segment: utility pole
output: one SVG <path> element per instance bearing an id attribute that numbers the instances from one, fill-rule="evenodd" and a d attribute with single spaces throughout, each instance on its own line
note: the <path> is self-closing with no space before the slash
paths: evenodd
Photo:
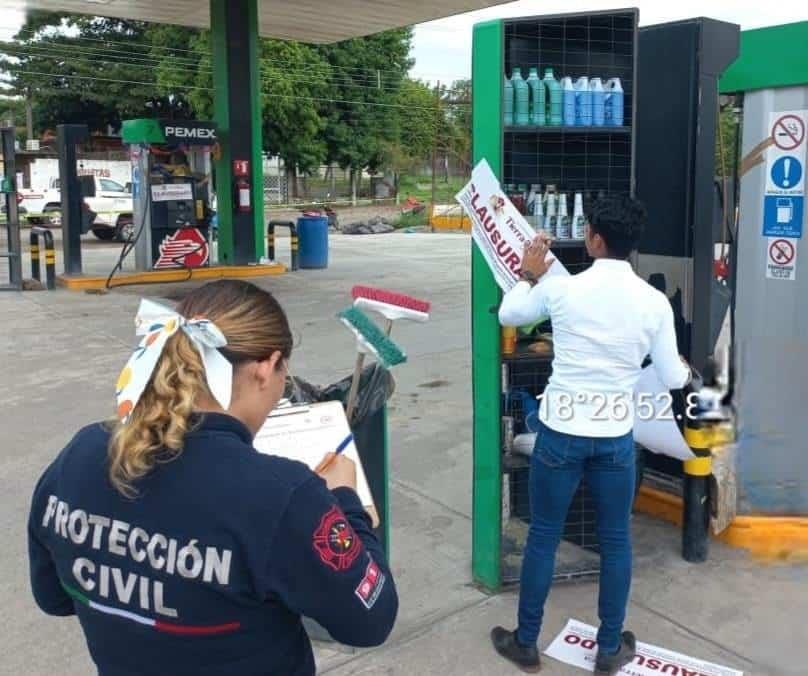
<path id="1" fill-rule="evenodd" d="M 435 90 L 435 121 L 432 152 L 431 163 L 431 194 L 430 217 L 430 224 L 436 201 L 436 184 L 437 162 L 437 154 L 438 136 L 440 124 L 440 81 L 438 81 Z"/>
<path id="2" fill-rule="evenodd" d="M 30 91 L 29 89 L 26 94 L 25 102 L 26 116 L 27 140 L 33 140 L 33 109 Z"/>

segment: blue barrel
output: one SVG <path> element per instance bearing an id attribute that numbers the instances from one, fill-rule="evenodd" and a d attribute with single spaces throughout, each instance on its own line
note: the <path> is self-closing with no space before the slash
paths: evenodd
<path id="1" fill-rule="evenodd" d="M 329 225 L 327 216 L 304 216 L 297 219 L 297 227 L 299 242 L 299 267 L 303 269 L 322 269 L 328 267 L 328 239 Z"/>

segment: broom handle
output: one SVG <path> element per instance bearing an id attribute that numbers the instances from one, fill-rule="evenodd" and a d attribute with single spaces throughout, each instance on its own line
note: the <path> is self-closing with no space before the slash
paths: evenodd
<path id="1" fill-rule="evenodd" d="M 356 402 L 358 387 L 363 367 L 365 355 L 363 352 L 358 352 L 353 376 L 346 407 L 346 415 L 349 425 L 350 425 Z"/>
<path id="2" fill-rule="evenodd" d="M 346 416 L 350 425 L 356 402 L 358 392 L 358 388 L 364 363 L 365 353 L 359 352 L 357 357 L 354 374 L 352 380 L 346 407 Z M 393 325 L 393 320 L 387 319 L 385 323 L 385 333 L 389 338 Z"/>

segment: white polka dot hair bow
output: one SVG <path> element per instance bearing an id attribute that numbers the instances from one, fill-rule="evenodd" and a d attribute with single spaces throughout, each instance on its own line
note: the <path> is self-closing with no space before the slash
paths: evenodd
<path id="1" fill-rule="evenodd" d="M 200 354 L 204 365 L 207 384 L 216 401 L 226 410 L 230 404 L 232 385 L 232 365 L 217 349 L 227 345 L 226 338 L 214 323 L 204 318 L 187 319 L 164 305 L 143 299 L 135 319 L 136 335 L 143 337 L 118 378 L 116 389 L 118 418 L 124 423 L 128 420 L 150 380 L 167 340 L 179 330 L 183 330 Z"/>

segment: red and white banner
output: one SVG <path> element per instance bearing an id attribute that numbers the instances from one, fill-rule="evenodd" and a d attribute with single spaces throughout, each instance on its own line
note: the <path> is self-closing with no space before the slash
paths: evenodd
<path id="1" fill-rule="evenodd" d="M 635 660 L 617 673 L 627 676 L 658 676 L 663 673 L 672 676 L 742 676 L 744 672 L 687 656 L 644 643 L 638 642 Z M 569 620 L 566 626 L 544 653 L 556 660 L 593 672 L 597 649 L 596 638 L 597 630 L 593 627 L 575 620 Z"/>
<path id="2" fill-rule="evenodd" d="M 471 180 L 455 197 L 472 220 L 472 236 L 492 271 L 497 283 L 505 293 L 517 283 L 525 244 L 536 236 L 535 232 L 505 194 L 487 161 L 483 158 L 473 170 Z M 558 260 L 549 270 L 547 274 L 570 274 Z"/>

